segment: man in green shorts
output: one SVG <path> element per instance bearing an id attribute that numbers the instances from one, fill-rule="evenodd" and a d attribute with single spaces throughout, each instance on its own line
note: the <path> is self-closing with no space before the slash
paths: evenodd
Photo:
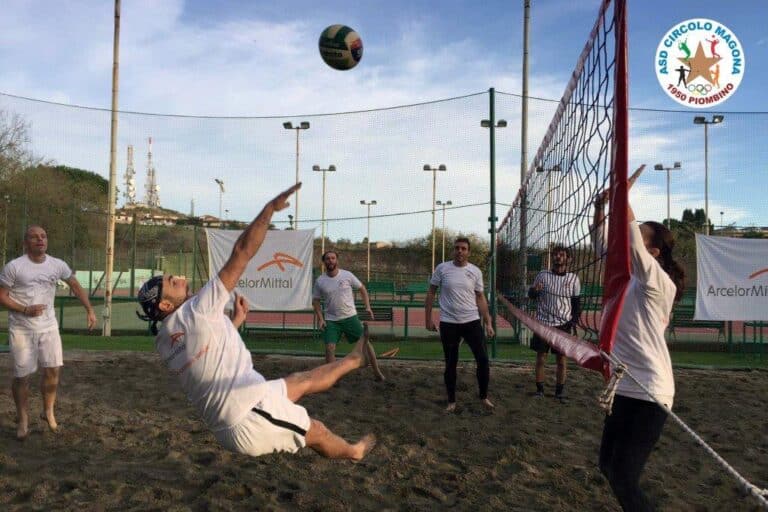
<path id="1" fill-rule="evenodd" d="M 323 337 L 325 345 L 325 357 L 327 363 L 335 362 L 336 345 L 344 334 L 349 343 L 355 343 L 363 334 L 364 327 L 357 315 L 354 298 L 354 290 L 359 290 L 370 319 L 374 318 L 366 288 L 351 272 L 338 268 L 338 254 L 333 250 L 324 252 L 322 259 L 326 272 L 318 277 L 315 283 L 313 291 L 313 306 L 320 328 L 323 332 Z M 374 369 L 379 380 L 385 379 L 376 365 Z M 367 342 L 367 350 L 373 353 L 373 347 Z M 321 298 L 325 305 L 325 317 L 321 306 Z"/>

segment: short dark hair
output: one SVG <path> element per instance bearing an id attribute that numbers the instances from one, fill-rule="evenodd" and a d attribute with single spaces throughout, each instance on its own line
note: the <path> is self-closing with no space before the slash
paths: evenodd
<path id="1" fill-rule="evenodd" d="M 560 244 L 553 246 L 550 253 L 554 254 L 558 252 L 565 252 L 565 253 L 568 258 L 571 258 L 571 252 L 570 248 Z"/>
<path id="2" fill-rule="evenodd" d="M 337 257 L 338 260 L 338 253 L 334 250 L 329 250 L 322 254 L 321 261 L 325 261 L 327 255 L 331 253 L 335 254 Z"/>
<path id="3" fill-rule="evenodd" d="M 143 314 L 137 311 L 136 314 L 141 320 L 151 322 L 150 330 L 153 334 L 157 334 L 157 322 L 161 320 L 163 316 L 162 312 L 158 306 L 162 300 L 163 276 L 159 275 L 151 278 L 144 283 L 137 294 L 137 299 L 143 311 Z"/>
<path id="4" fill-rule="evenodd" d="M 457 243 L 466 243 L 468 247 L 468 249 L 471 249 L 471 244 L 469 238 L 465 237 L 459 237 L 455 239 L 454 244 L 454 245 Z"/>

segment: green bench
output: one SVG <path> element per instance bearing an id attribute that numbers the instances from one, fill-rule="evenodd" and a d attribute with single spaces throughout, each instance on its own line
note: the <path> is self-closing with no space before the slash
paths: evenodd
<path id="1" fill-rule="evenodd" d="M 410 283 L 401 288 L 396 291 L 396 293 L 401 299 L 407 295 L 410 301 L 413 301 L 416 295 L 425 294 L 429 291 L 429 286 L 430 286 L 428 282 L 416 282 L 414 283 Z"/>
<path id="2" fill-rule="evenodd" d="M 669 332 L 672 338 L 676 340 L 676 329 L 681 328 L 699 328 L 717 330 L 718 334 L 717 340 L 720 341 L 721 336 L 725 340 L 725 322 L 712 320 L 694 320 L 695 309 L 695 305 L 683 303 L 679 303 L 673 308 L 672 317 L 669 326 Z"/>
<path id="3" fill-rule="evenodd" d="M 385 296 L 386 300 L 394 300 L 395 292 L 395 284 L 391 281 L 370 281 L 364 285 L 372 301 L 373 300 L 379 299 L 379 295 Z"/>

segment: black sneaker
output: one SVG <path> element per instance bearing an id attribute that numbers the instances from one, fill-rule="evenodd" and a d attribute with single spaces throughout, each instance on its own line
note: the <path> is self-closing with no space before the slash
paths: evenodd
<path id="1" fill-rule="evenodd" d="M 555 400 L 559 401 L 559 402 L 564 404 L 568 401 L 566 396 L 563 394 L 558 394 L 560 395 L 555 395 Z"/>
<path id="2" fill-rule="evenodd" d="M 534 395 L 535 398 L 544 398 L 545 395 L 543 390 L 537 390 Z"/>

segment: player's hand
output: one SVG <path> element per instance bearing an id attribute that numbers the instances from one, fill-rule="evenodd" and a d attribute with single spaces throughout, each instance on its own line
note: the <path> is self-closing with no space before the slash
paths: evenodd
<path id="1" fill-rule="evenodd" d="M 374 321 L 372 320 L 376 320 L 375 319 L 372 309 L 370 307 L 366 309 L 366 313 L 367 312 L 369 316 L 369 320 Z"/>
<path id="2" fill-rule="evenodd" d="M 628 179 L 628 189 L 631 189 L 634 184 L 640 176 L 646 166 L 647 165 L 643 164 L 641 166 L 637 168 L 634 172 Z"/>
<path id="3" fill-rule="evenodd" d="M 95 326 L 96 326 L 97 322 L 96 314 L 92 308 L 91 308 L 87 310 L 87 327 L 90 332 Z"/>
<path id="4" fill-rule="evenodd" d="M 544 284 L 541 282 L 539 282 L 534 285 L 534 290 L 537 292 L 541 292 L 544 288 Z"/>
<path id="5" fill-rule="evenodd" d="M 236 294 L 234 301 L 234 306 L 232 318 L 233 325 L 241 325 L 245 320 L 247 316 L 249 309 L 249 305 L 246 298 L 242 295 Z"/>
<path id="6" fill-rule="evenodd" d="M 425 326 L 428 331 L 437 331 L 437 329 L 433 320 L 430 316 L 426 318 Z"/>
<path id="7" fill-rule="evenodd" d="M 301 188 L 302 184 L 301 182 L 295 184 L 278 195 L 272 199 L 271 203 L 272 207 L 275 212 L 283 210 L 289 206 L 288 198 L 296 191 Z"/>
<path id="8" fill-rule="evenodd" d="M 322 331 L 325 330 L 326 326 L 326 324 L 325 320 L 321 318 L 318 322 L 318 329 Z"/>
<path id="9" fill-rule="evenodd" d="M 34 305 L 25 306 L 23 313 L 26 316 L 33 317 L 41 316 L 46 308 L 46 305 L 42 304 L 32 304 Z"/>
<path id="10" fill-rule="evenodd" d="M 486 322 L 485 327 L 485 333 L 487 338 L 493 338 L 495 334 L 494 330 L 491 323 L 490 322 Z"/>

